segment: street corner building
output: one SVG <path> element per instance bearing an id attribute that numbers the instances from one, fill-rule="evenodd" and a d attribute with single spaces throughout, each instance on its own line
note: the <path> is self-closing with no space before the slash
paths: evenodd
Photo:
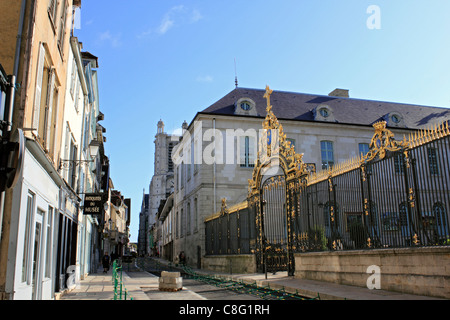
<path id="1" fill-rule="evenodd" d="M 109 172 L 109 159 L 105 156 L 106 129 L 99 123 L 105 118 L 99 107 L 98 73 L 98 58 L 83 48 L 82 44 L 74 34 L 74 16 L 81 8 L 81 0 L 45 1 L 24 0 L 20 1 L 1 1 L 0 2 L 0 38 L 2 42 L 0 50 L 0 62 L 5 75 L 5 95 L 2 88 L 2 132 L 2 165 L 1 188 L 0 208 L 1 212 L 0 299 L 28 300 L 55 299 L 88 274 L 97 270 L 108 239 L 104 234 L 109 234 L 109 224 L 104 222 L 116 218 L 111 209 L 116 205 L 111 202 L 112 182 Z M 101 194 L 103 201 L 95 214 L 83 212 L 84 198 L 88 194 Z M 121 205 L 128 211 L 121 213 L 126 224 L 130 203 Z"/>

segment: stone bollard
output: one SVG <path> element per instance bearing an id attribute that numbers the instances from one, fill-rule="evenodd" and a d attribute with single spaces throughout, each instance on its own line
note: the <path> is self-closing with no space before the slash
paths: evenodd
<path id="1" fill-rule="evenodd" d="M 159 290 L 162 291 L 176 292 L 182 289 L 182 278 L 180 274 L 180 272 L 172 272 L 162 271 L 161 276 L 159 279 Z"/>

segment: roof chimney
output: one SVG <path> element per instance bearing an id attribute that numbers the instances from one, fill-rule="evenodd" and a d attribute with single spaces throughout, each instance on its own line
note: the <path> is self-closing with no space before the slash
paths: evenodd
<path id="1" fill-rule="evenodd" d="M 328 96 L 341 97 L 349 98 L 349 90 L 345 89 L 341 89 L 337 88 L 336 89 L 329 93 Z"/>

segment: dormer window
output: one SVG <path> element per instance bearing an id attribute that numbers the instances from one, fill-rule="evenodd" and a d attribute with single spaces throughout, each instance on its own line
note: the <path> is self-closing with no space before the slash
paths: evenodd
<path id="1" fill-rule="evenodd" d="M 244 111 L 249 111 L 251 108 L 251 106 L 249 102 L 247 101 L 245 101 L 241 103 L 240 106 Z"/>
<path id="2" fill-rule="evenodd" d="M 313 110 L 312 111 L 314 116 L 314 120 L 319 121 L 335 122 L 333 111 L 328 105 L 324 104 L 320 104 Z"/>
<path id="3" fill-rule="evenodd" d="M 256 106 L 255 102 L 251 99 L 247 97 L 242 97 L 235 102 L 235 114 L 238 115 L 248 115 L 257 116 L 258 114 L 256 110 Z"/>
<path id="4" fill-rule="evenodd" d="M 329 116 L 329 113 L 327 109 L 323 108 L 319 110 L 320 114 L 325 118 Z"/>
<path id="5" fill-rule="evenodd" d="M 395 127 L 404 127 L 405 125 L 403 115 L 398 112 L 394 111 L 395 112 L 391 112 L 385 115 L 383 118 L 387 123 L 388 126 Z"/>

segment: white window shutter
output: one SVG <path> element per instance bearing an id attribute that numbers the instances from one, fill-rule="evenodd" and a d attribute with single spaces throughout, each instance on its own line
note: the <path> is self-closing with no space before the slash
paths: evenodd
<path id="1" fill-rule="evenodd" d="M 69 158 L 69 143 L 70 131 L 69 126 L 70 125 L 66 124 L 65 142 L 64 151 L 64 160 L 68 160 Z"/>
<path id="2" fill-rule="evenodd" d="M 33 110 L 33 114 L 32 125 L 33 129 L 36 129 L 36 134 L 39 126 L 39 120 L 40 108 L 42 92 L 43 71 L 44 67 L 45 51 L 44 45 L 41 43 L 39 47 L 38 61 L 36 81 L 36 85 L 35 98 Z"/>
<path id="3" fill-rule="evenodd" d="M 189 164 L 193 165 L 195 161 L 195 144 L 194 139 L 191 139 L 191 151 L 190 149 L 191 163 Z"/>
<path id="4" fill-rule="evenodd" d="M 254 165 L 256 157 L 255 158 L 256 152 L 256 140 L 254 137 L 250 136 L 249 135 L 248 144 L 249 144 L 248 149 L 248 165 L 250 166 Z"/>
<path id="5" fill-rule="evenodd" d="M 74 101 L 75 110 L 78 112 L 79 108 L 79 97 L 80 85 L 78 75 L 76 75 L 75 80 L 75 85 L 76 87 Z"/>
<path id="6" fill-rule="evenodd" d="M 57 120 L 53 123 L 52 121 L 51 127 L 52 125 L 54 129 L 54 133 L 58 132 L 58 120 L 57 122 L 58 116 L 58 112 L 59 98 L 60 96 L 55 83 L 53 102 L 54 101 L 53 105 L 52 106 L 52 114 L 55 113 L 55 114 L 56 115 L 51 117 Z M 51 151 L 53 154 L 54 152 L 56 138 L 56 134 L 54 134 L 51 141 L 53 149 Z"/>
<path id="7" fill-rule="evenodd" d="M 202 162 L 200 162 L 201 158 L 201 150 L 199 146 L 199 139 L 195 139 L 194 144 L 194 163 L 196 166 Z"/>
<path id="8" fill-rule="evenodd" d="M 73 59 L 72 68 L 71 77 L 70 92 L 72 95 L 72 97 L 74 93 L 75 83 L 76 78 L 75 77 L 77 71 L 76 68 L 76 62 L 75 58 Z"/>
<path id="9" fill-rule="evenodd" d="M 46 132 L 45 141 L 47 149 L 50 149 L 50 142 L 51 132 L 52 120 L 53 104 L 55 80 L 55 73 L 53 67 L 50 71 L 50 78 L 48 90 L 47 110 L 46 125 L 45 123 L 46 128 Z"/>
<path id="10" fill-rule="evenodd" d="M 237 164 L 245 165 L 246 163 L 246 149 L 245 136 L 240 136 L 239 139 L 239 163 Z"/>

